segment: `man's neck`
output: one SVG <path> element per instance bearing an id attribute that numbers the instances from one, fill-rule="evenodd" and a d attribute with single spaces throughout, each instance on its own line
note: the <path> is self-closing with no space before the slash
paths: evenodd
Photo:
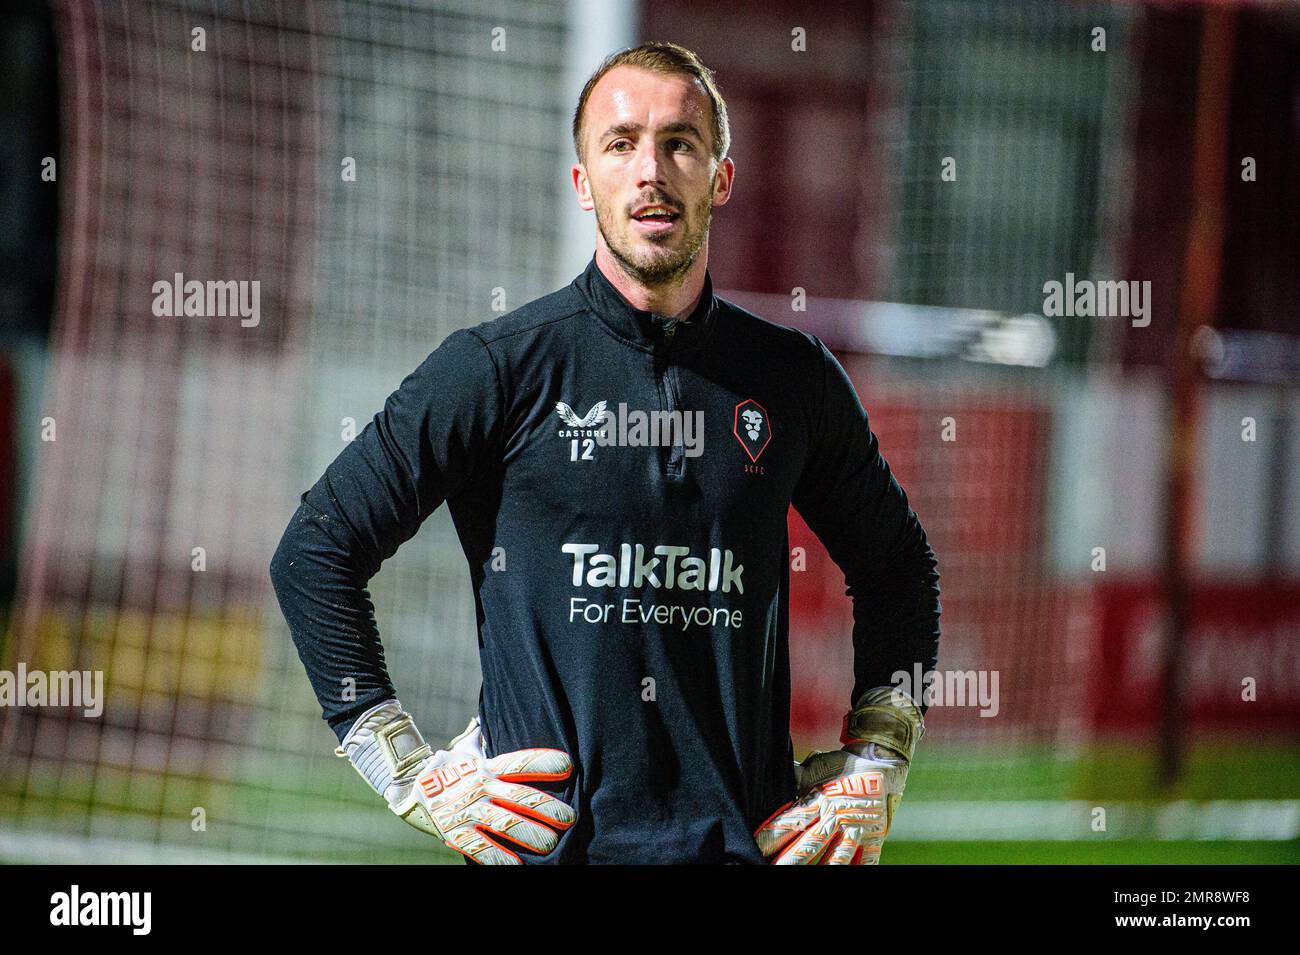
<path id="1" fill-rule="evenodd" d="M 688 318 L 697 305 L 703 289 L 707 265 L 707 255 L 704 249 L 680 280 L 664 286 L 648 287 L 626 274 L 612 254 L 603 245 L 597 248 L 595 256 L 597 266 L 608 281 L 633 308 L 679 319 Z"/>

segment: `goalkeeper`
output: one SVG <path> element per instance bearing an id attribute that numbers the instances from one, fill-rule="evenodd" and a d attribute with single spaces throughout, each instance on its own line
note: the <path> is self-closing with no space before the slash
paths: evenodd
<path id="1" fill-rule="evenodd" d="M 939 637 L 938 572 L 925 534 L 885 461 L 848 377 L 821 340 L 764 320 L 714 295 L 707 264 L 711 212 L 730 198 L 734 175 L 726 108 L 711 75 L 692 52 L 670 44 L 647 44 L 609 57 L 589 80 L 574 112 L 572 185 L 581 208 L 595 213 L 595 257 L 570 285 L 499 318 L 449 335 L 390 395 L 383 408 L 304 494 L 270 565 L 275 592 L 339 750 L 399 817 L 479 863 L 875 863 L 890 827 L 923 726 L 920 703 L 890 686 L 891 674 L 935 667 Z M 478 707 L 464 733 L 436 752 L 401 705 L 387 670 L 367 585 L 380 566 L 445 501 L 470 568 L 483 677 Z M 853 682 L 839 748 L 794 763 L 790 732 L 788 509 L 794 505 L 843 572 L 853 607 Z"/>

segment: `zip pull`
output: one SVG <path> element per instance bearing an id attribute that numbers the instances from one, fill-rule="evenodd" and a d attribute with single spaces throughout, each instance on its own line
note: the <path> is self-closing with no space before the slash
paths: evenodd
<path id="1" fill-rule="evenodd" d="M 676 333 L 677 321 L 665 315 L 657 314 L 655 317 L 662 344 L 666 346 L 670 346 Z"/>

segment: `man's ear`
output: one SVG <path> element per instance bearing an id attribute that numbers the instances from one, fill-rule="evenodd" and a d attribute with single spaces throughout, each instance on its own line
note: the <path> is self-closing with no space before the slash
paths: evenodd
<path id="1" fill-rule="evenodd" d="M 575 163 L 571 168 L 572 181 L 580 208 L 586 211 L 593 211 L 594 205 L 589 185 L 589 180 L 584 166 L 580 163 Z"/>
<path id="2" fill-rule="evenodd" d="M 714 174 L 712 204 L 715 208 L 726 204 L 730 199 L 734 177 L 735 163 L 729 157 L 722 160 Z"/>

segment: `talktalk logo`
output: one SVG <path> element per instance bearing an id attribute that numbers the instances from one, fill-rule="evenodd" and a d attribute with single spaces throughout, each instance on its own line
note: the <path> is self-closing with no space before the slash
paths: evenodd
<path id="1" fill-rule="evenodd" d="M 617 554 L 601 552 L 600 545 L 587 543 L 564 543 L 561 550 L 573 557 L 572 586 L 641 588 L 647 585 L 656 588 L 730 593 L 733 586 L 739 594 L 744 594 L 742 578 L 743 569 L 730 549 L 709 548 L 708 558 L 693 555 L 688 546 L 656 545 L 648 549 L 644 544 L 620 543 Z"/>

